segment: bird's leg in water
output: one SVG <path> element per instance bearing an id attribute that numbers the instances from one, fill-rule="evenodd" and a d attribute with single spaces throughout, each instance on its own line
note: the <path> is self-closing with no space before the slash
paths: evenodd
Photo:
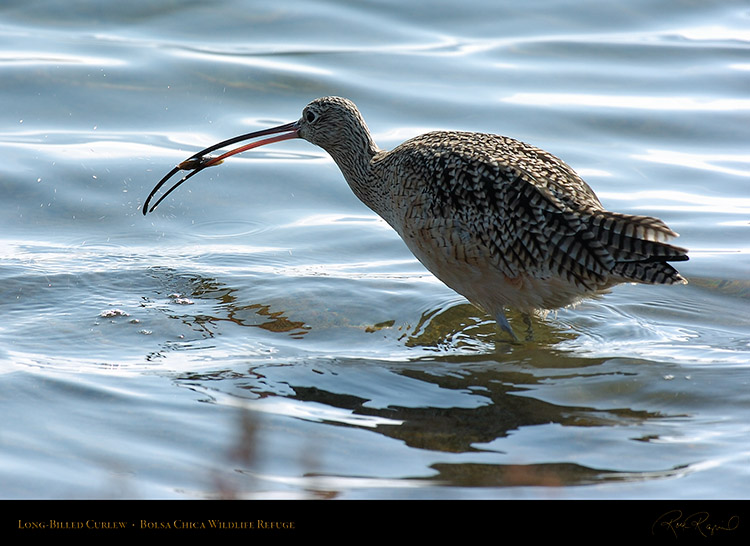
<path id="1" fill-rule="evenodd" d="M 526 336 L 525 341 L 532 341 L 534 337 L 534 334 L 532 320 L 530 314 L 524 313 L 522 316 L 523 321 L 526 326 Z"/>
<path id="2" fill-rule="evenodd" d="M 518 341 L 518 339 L 514 332 L 505 315 L 504 311 L 499 311 L 494 317 L 501 331 L 507 332 L 511 337 L 513 341 Z"/>

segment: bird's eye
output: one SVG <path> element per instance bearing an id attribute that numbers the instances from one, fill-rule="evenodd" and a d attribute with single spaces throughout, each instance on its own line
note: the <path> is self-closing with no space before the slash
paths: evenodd
<path id="1" fill-rule="evenodd" d="M 312 111 L 308 111 L 305 116 L 307 121 L 309 122 L 313 122 L 316 118 L 316 116 Z"/>

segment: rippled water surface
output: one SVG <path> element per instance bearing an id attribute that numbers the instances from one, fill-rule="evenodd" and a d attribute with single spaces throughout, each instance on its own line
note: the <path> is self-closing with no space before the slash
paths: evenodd
<path id="1" fill-rule="evenodd" d="M 0 9 L 0 195 L 0 412 L 0 496 L 4 498 L 552 498 L 747 498 L 750 481 L 750 147 L 750 8 L 746 2 L 423 2 L 90 2 L 5 2 Z M 432 128 L 503 133 L 547 149 L 576 168 L 612 211 L 659 216 L 678 232 L 692 259 L 679 265 L 690 284 L 676 287 L 622 286 L 601 298 L 532 322 L 533 338 L 511 344 L 484 315 L 425 271 L 392 230 L 354 197 L 325 152 L 299 139 L 251 151 L 195 176 L 145 218 L 138 209 L 153 186 L 176 162 L 221 139 L 297 119 L 307 101 L 331 93 L 354 99 L 383 149 Z M 521 315 L 509 313 L 514 328 L 527 331 Z"/>

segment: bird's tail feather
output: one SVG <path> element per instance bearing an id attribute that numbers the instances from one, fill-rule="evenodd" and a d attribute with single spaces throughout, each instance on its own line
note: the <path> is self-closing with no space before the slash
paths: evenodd
<path id="1" fill-rule="evenodd" d="M 589 221 L 589 228 L 596 233 L 595 238 L 605 246 L 616 263 L 612 271 L 626 282 L 637 282 L 651 284 L 678 284 L 688 282 L 667 262 L 688 261 L 687 249 L 667 243 L 678 235 L 659 219 L 647 216 L 630 215 L 599 210 Z"/>

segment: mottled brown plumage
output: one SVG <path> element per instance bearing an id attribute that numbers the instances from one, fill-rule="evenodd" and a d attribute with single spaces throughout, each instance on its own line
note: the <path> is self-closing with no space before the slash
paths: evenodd
<path id="1" fill-rule="evenodd" d="M 193 171 L 181 181 L 237 152 L 278 140 L 300 137 L 325 149 L 336 162 L 355 195 L 394 228 L 420 262 L 441 281 L 493 316 L 504 330 L 514 334 L 503 313 L 506 305 L 526 313 L 565 307 L 621 283 L 674 284 L 687 282 L 668 262 L 687 260 L 687 251 L 666 242 L 677 235 L 657 218 L 614 213 L 605 210 L 592 190 L 568 165 L 545 151 L 508 137 L 489 134 L 448 131 L 431 132 L 409 140 L 388 152 L 377 148 L 358 109 L 350 100 L 328 96 L 309 103 L 298 122 L 265 131 L 242 136 L 201 151 L 184 162 Z M 286 130 L 285 135 L 250 144 L 210 160 L 204 154 L 234 142 Z M 144 206 L 144 215 L 152 196 L 178 168 L 174 169 L 154 190 Z"/>

